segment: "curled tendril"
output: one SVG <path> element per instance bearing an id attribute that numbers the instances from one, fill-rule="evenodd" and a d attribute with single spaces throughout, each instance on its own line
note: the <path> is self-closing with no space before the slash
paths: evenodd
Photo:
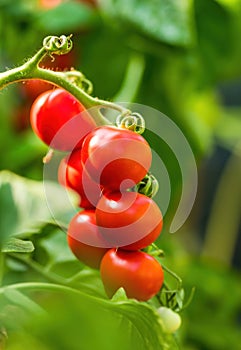
<path id="1" fill-rule="evenodd" d="M 156 194 L 158 192 L 159 186 L 157 179 L 152 174 L 148 173 L 136 186 L 136 191 L 147 196 L 148 197 L 153 198 Z"/>
<path id="2" fill-rule="evenodd" d="M 134 131 L 139 134 L 141 134 L 144 132 L 145 128 L 145 122 L 144 118 L 138 113 L 135 112 L 128 114 L 121 114 L 117 117 L 116 122 L 116 123 L 118 127 L 128 129 Z"/>
<path id="3" fill-rule="evenodd" d="M 87 94 L 91 94 L 93 90 L 93 86 L 91 81 L 87 79 L 86 78 L 82 73 L 78 71 L 73 69 L 73 70 L 64 73 L 69 81 L 75 84 L 84 90 Z"/>
<path id="4" fill-rule="evenodd" d="M 73 43 L 71 39 L 71 37 L 72 35 L 65 37 L 67 36 L 63 35 L 59 37 L 55 36 L 47 36 L 43 41 L 43 46 L 48 52 L 57 54 L 58 55 L 62 55 L 67 53 L 72 49 Z"/>

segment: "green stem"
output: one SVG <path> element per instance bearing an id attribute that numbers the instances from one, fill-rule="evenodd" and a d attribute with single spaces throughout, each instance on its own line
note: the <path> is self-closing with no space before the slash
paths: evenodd
<path id="1" fill-rule="evenodd" d="M 231 265 L 237 242 L 240 222 L 241 194 L 241 184 L 240 180 L 241 172 L 241 142 L 239 141 L 235 146 L 226 166 L 219 181 L 211 209 L 210 216 L 206 231 L 202 254 L 202 258 L 211 258 L 223 264 L 228 267 Z"/>
<path id="2" fill-rule="evenodd" d="M 11 290 L 28 291 L 54 291 L 59 292 L 57 291 L 67 292 L 71 292 L 77 294 L 82 294 L 81 292 L 77 290 L 67 286 L 56 284 L 40 282 L 23 282 L 25 283 L 20 283 L 8 285 L 1 288 L 0 289 L 0 294 L 4 293 L 7 290 Z"/>
<path id="3" fill-rule="evenodd" d="M 164 265 L 162 263 L 162 266 L 163 270 L 167 272 L 169 274 L 175 279 L 176 279 L 178 283 L 178 288 L 176 289 L 180 289 L 182 285 L 182 279 L 175 273 Z"/>
<path id="4" fill-rule="evenodd" d="M 134 100 L 138 92 L 143 76 L 145 68 L 145 60 L 143 55 L 136 53 L 130 57 L 130 61 L 129 61 L 124 79 L 121 87 L 117 94 L 114 97 L 114 101 L 129 102 L 129 103 Z"/>
<path id="5" fill-rule="evenodd" d="M 9 70 L 5 72 L 0 72 L 0 89 L 1 89 L 10 84 L 28 79 L 39 79 L 47 81 L 52 83 L 70 92 L 74 96 L 87 108 L 97 107 L 98 109 L 103 108 L 108 108 L 116 110 L 122 113 L 126 113 L 127 109 L 114 103 L 96 98 L 89 95 L 83 90 L 74 84 L 67 78 L 68 72 L 56 72 L 51 70 L 45 69 L 38 67 L 39 62 L 43 59 L 43 57 L 49 54 L 45 47 L 42 47 L 33 57 L 26 62 L 20 66 Z M 92 115 L 98 125 L 110 124 L 109 120 L 108 120 L 100 113 L 96 112 Z"/>
<path id="6" fill-rule="evenodd" d="M 8 257 L 9 256 L 25 264 L 41 275 L 49 281 L 53 283 L 55 283 L 63 285 L 68 284 L 67 282 L 69 282 L 67 280 L 56 274 L 49 271 L 47 271 L 39 264 L 30 259 L 27 259 L 20 254 L 12 253 L 8 253 Z"/>

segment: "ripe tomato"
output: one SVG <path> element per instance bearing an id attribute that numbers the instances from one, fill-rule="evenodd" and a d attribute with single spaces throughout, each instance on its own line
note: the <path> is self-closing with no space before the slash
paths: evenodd
<path id="1" fill-rule="evenodd" d="M 123 190 L 131 187 L 141 181 L 150 168 L 152 156 L 150 147 L 144 138 L 140 135 L 132 131 L 111 126 L 103 126 L 95 129 L 86 137 L 83 143 L 81 155 L 82 161 L 92 178 L 98 183 L 104 187 L 113 190 Z"/>
<path id="2" fill-rule="evenodd" d="M 40 139 L 52 148 L 62 151 L 71 151 L 75 148 L 81 147 L 83 140 L 88 133 L 96 127 L 96 124 L 83 105 L 68 92 L 59 88 L 58 89 L 47 91 L 40 95 L 33 104 L 30 111 L 30 121 L 34 131 Z"/>
<path id="3" fill-rule="evenodd" d="M 85 210 L 76 214 L 72 219 L 69 224 L 67 236 L 68 244 L 70 248 L 73 253 L 80 261 L 89 266 L 93 268 L 99 268 L 101 260 L 104 255 L 108 250 L 105 246 L 105 243 L 98 230 L 96 223 L 95 214 L 94 210 Z"/>
<path id="4" fill-rule="evenodd" d="M 100 270 L 101 276 L 106 292 L 109 297 L 112 297 L 117 290 L 122 287 L 125 289 L 128 298 L 134 298 L 140 301 L 145 301 L 153 297 L 161 289 L 164 279 L 164 273 L 160 264 L 151 256 L 146 253 L 139 251 L 135 251 L 131 252 L 113 249 L 110 249 L 104 256 L 101 262 Z"/>
<path id="5" fill-rule="evenodd" d="M 80 150 L 75 150 L 68 156 L 67 156 L 61 160 L 58 171 L 58 179 L 60 184 L 64 186 L 73 190 L 79 194 L 80 198 L 79 206 L 86 209 L 95 207 L 101 196 L 101 189 L 99 185 L 92 180 L 81 163 Z"/>
<path id="6" fill-rule="evenodd" d="M 156 240 L 162 230 L 163 220 L 161 211 L 155 202 L 150 198 L 135 192 L 127 192 L 119 193 L 105 193 L 101 198 L 96 207 L 96 219 L 99 229 L 109 244 L 110 247 L 120 247 L 125 250 L 136 250 L 141 249 L 149 245 Z"/>

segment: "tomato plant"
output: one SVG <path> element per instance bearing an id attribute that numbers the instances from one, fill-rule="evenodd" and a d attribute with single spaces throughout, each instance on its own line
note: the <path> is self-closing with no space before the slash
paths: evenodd
<path id="1" fill-rule="evenodd" d="M 76 257 L 85 264 L 91 267 L 95 268 L 99 268 L 101 260 L 108 249 L 105 248 L 105 243 L 102 237 L 99 232 L 96 224 L 95 211 L 93 210 L 85 210 L 76 214 L 71 220 L 68 229 L 67 240 L 68 238 L 68 244 L 70 248 Z"/>
<path id="2" fill-rule="evenodd" d="M 120 193 L 117 192 L 113 193 L 105 193 L 101 198 L 97 205 L 96 212 L 97 223 L 106 240 L 114 247 L 122 247 L 122 249 L 131 250 L 136 250 L 141 249 L 149 245 L 155 241 L 161 232 L 163 223 L 162 214 L 155 202 L 150 198 L 144 195 L 134 192 L 126 192 Z"/>
<path id="3" fill-rule="evenodd" d="M 88 133 L 96 127 L 96 125 L 94 121 L 83 105 L 78 101 L 68 92 L 62 89 L 56 89 L 54 90 L 46 91 L 37 98 L 31 107 L 30 116 L 30 121 L 34 131 L 40 139 L 52 148 L 62 151 L 70 151 L 81 146 L 84 138 Z"/>
<path id="4" fill-rule="evenodd" d="M 58 179 L 60 183 L 65 187 L 69 188 L 75 191 L 80 196 L 79 202 L 79 206 L 83 208 L 94 208 L 99 200 L 101 195 L 101 188 L 97 183 L 93 181 L 83 166 L 81 160 L 80 149 L 73 151 L 70 155 L 63 158 L 60 163 L 58 171 Z"/>
<path id="5" fill-rule="evenodd" d="M 151 198 L 158 189 L 157 180 L 149 172 L 152 160 L 151 147 L 141 134 L 144 130 L 144 119 L 140 114 L 114 103 L 91 96 L 92 85 L 82 73 L 74 70 L 58 72 L 39 67 L 43 58 L 50 55 L 62 55 L 70 51 L 72 47 L 71 35 L 62 37 L 49 36 L 44 39 L 42 48 L 28 61 L 21 66 L 0 74 L 0 86 L 5 86 L 14 82 L 30 79 L 38 79 L 59 86 L 38 96 L 30 111 L 30 120 L 33 130 L 40 139 L 54 150 L 67 152 L 60 162 L 58 169 L 58 180 L 61 185 L 76 192 L 80 197 L 77 207 L 78 212 L 73 215 L 73 206 L 65 212 L 59 187 L 52 183 L 52 178 L 44 180 L 45 192 L 49 190 L 48 204 L 54 220 L 50 220 L 49 210 L 43 212 L 40 228 L 33 228 L 17 231 L 18 237 L 12 237 L 15 233 L 15 223 L 9 219 L 9 212 L 5 210 L 7 226 L 1 233 L 0 242 L 2 250 L 7 256 L 9 266 L 25 272 L 26 265 L 43 278 L 34 282 L 17 282 L 11 286 L 7 284 L 0 288 L 0 302 L 7 307 L 9 302 L 23 303 L 26 309 L 42 315 L 42 308 L 37 304 L 39 295 L 30 292 L 39 290 L 48 295 L 52 293 L 63 293 L 80 298 L 81 302 L 90 303 L 105 310 L 122 312 L 122 316 L 131 313 L 130 326 L 134 323 L 136 310 L 142 310 L 149 319 L 153 320 L 157 331 L 152 349 L 158 348 L 166 341 L 173 346 L 173 339 L 165 335 L 156 311 L 157 306 L 164 305 L 171 306 L 173 302 L 176 308 L 181 309 L 183 299 L 180 278 L 159 262 L 163 254 L 154 243 L 161 232 L 163 224 L 162 214 L 158 206 Z M 10 185 L 3 179 L 0 189 L 4 196 L 2 208 L 7 204 L 13 207 L 13 216 L 16 221 L 21 219 L 27 209 L 26 221 L 33 218 L 34 209 L 38 204 L 32 199 L 39 196 L 39 188 L 34 189 L 32 194 L 29 184 L 18 183 L 14 188 L 22 191 L 19 198 Z M 115 127 L 102 113 L 102 107 L 119 111 Z M 178 287 L 171 291 L 164 281 L 164 270 L 178 281 Z M 143 348 L 149 348 L 149 335 L 147 340 L 142 338 Z M 156 295 L 156 299 L 144 304 L 137 301 L 148 301 Z M 112 314 L 111 323 L 116 324 L 116 318 Z M 45 161 L 52 162 L 53 158 L 46 156 Z M 17 202 L 21 203 L 21 210 L 17 210 Z M 106 295 L 111 298 L 115 295 L 115 300 L 107 300 Z M 26 192 L 26 197 L 22 198 L 22 192 Z M 151 331 L 148 325 L 147 332 Z"/>
<path id="6" fill-rule="evenodd" d="M 111 249 L 104 256 L 102 260 L 100 269 L 101 273 L 101 277 L 108 295 L 112 297 L 117 290 L 122 287 L 125 289 L 126 293 L 129 298 L 134 298 L 141 301 L 145 301 L 157 294 L 163 284 L 164 276 L 163 270 L 161 266 L 152 256 L 140 251 L 136 251 L 130 252 L 121 250 Z"/>
<path id="7" fill-rule="evenodd" d="M 150 147 L 145 139 L 140 135 L 132 131 L 111 126 L 105 126 L 94 129 L 84 140 L 81 155 L 82 162 L 93 179 L 98 183 L 104 187 L 113 190 L 127 189 L 138 183 L 146 174 L 150 168 L 152 156 Z"/>

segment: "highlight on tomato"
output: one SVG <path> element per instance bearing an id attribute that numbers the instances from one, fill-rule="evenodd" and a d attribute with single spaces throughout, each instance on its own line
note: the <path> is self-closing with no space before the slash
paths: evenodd
<path id="1" fill-rule="evenodd" d="M 105 254 L 108 250 L 105 246 L 105 242 L 99 232 L 96 224 L 95 211 L 93 210 L 83 210 L 75 215 L 70 221 L 67 234 L 67 238 L 68 244 L 71 250 L 76 257 L 82 262 L 88 266 L 97 269 L 99 268 L 101 260 Z"/>
<path id="2" fill-rule="evenodd" d="M 120 247 L 126 250 L 138 250 L 146 247 L 155 241 L 161 232 L 163 224 L 163 219 L 161 211 L 157 205 L 151 198 L 139 193 L 126 191 L 127 192 L 108 192 L 103 194 L 96 207 L 96 220 L 100 231 L 111 247 Z"/>
<path id="3" fill-rule="evenodd" d="M 67 188 L 74 190 L 79 196 L 79 206 L 86 209 L 95 208 L 101 196 L 101 188 L 97 183 L 93 181 L 83 166 L 81 161 L 80 150 L 78 149 L 73 151 L 70 155 L 68 155 L 61 160 L 58 170 L 58 180 L 61 185 Z"/>
<path id="4" fill-rule="evenodd" d="M 89 132 L 96 128 L 96 123 L 84 107 L 75 97 L 65 90 L 58 87 L 57 89 L 44 92 L 34 102 L 30 111 L 30 122 L 33 130 L 42 141 L 54 149 L 62 151 L 71 151 L 75 148 L 81 147 L 84 139 Z"/>
<path id="5" fill-rule="evenodd" d="M 102 126 L 95 129 L 87 135 L 82 146 L 81 157 L 82 161 L 90 175 L 95 181 L 105 188 L 111 190 L 122 190 L 130 188 L 141 181 L 149 170 L 151 164 L 152 156 L 150 147 L 146 140 L 140 135 L 132 131 L 111 126 Z"/>

